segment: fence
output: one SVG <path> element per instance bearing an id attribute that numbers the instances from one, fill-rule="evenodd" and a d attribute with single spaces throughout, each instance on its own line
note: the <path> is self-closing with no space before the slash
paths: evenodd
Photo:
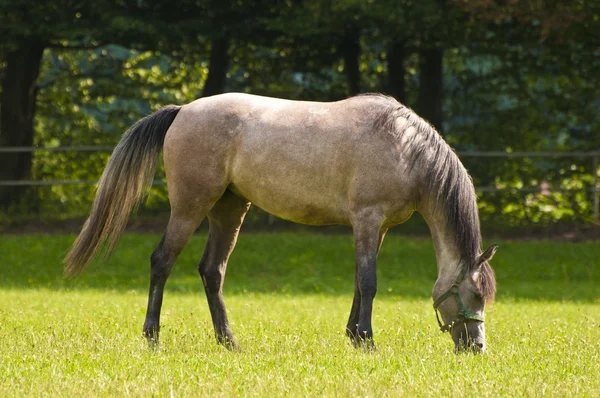
<path id="1" fill-rule="evenodd" d="M 600 187 L 598 175 L 598 171 L 600 151 L 578 152 L 512 152 L 490 151 L 484 152 L 474 151 L 464 152 L 458 151 L 457 155 L 462 158 L 471 157 L 497 157 L 512 158 L 519 157 L 523 158 L 542 157 L 556 158 L 565 157 L 592 158 L 593 180 L 592 187 L 585 189 L 559 189 L 553 188 L 554 191 L 580 191 L 591 192 L 593 197 L 593 212 L 594 222 L 598 222 L 600 217 L 599 211 L 600 201 Z M 35 152 L 41 151 L 50 152 L 109 152 L 113 150 L 113 146 L 79 146 L 75 147 L 6 147 L 0 148 L 0 153 Z M 46 180 L 38 181 L 34 180 L 22 181 L 0 181 L 0 186 L 26 186 L 71 185 L 83 185 L 94 184 L 98 181 L 90 180 Z M 506 190 L 518 192 L 539 192 L 541 188 L 501 188 L 494 186 L 475 187 L 480 192 L 490 192 Z M 164 184 L 164 181 L 156 180 L 155 184 Z"/>

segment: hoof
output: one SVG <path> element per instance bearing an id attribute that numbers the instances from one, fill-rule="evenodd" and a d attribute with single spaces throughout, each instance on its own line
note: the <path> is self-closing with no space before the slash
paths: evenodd
<path id="1" fill-rule="evenodd" d="M 232 343 L 221 344 L 228 350 L 234 352 L 241 352 L 243 351 L 242 347 L 237 344 L 237 343 L 234 342 Z"/>
<path id="2" fill-rule="evenodd" d="M 157 350 L 159 347 L 159 343 L 157 339 L 152 338 L 148 338 L 147 340 L 148 348 L 153 351 Z"/>
<path id="3" fill-rule="evenodd" d="M 144 327 L 143 335 L 146 339 L 148 344 L 149 349 L 155 349 L 158 347 L 159 343 L 159 330 L 158 326 L 153 326 L 155 327 Z"/>
<path id="4" fill-rule="evenodd" d="M 355 349 L 361 349 L 366 352 L 373 352 L 377 351 L 376 346 L 373 339 L 364 339 L 359 337 L 351 340 L 352 343 Z"/>
<path id="5" fill-rule="evenodd" d="M 367 339 L 365 340 L 361 339 L 361 343 L 360 348 L 361 348 L 366 352 L 376 352 L 377 350 L 376 346 L 373 340 L 374 339 Z"/>
<path id="6" fill-rule="evenodd" d="M 147 341 L 148 347 L 151 350 L 156 350 L 159 346 L 159 342 L 158 335 L 150 335 L 146 333 L 144 333 L 144 337 L 145 337 Z"/>
<path id="7" fill-rule="evenodd" d="M 356 330 L 354 331 L 347 328 L 346 331 L 347 336 L 350 338 L 351 342 L 356 349 L 362 349 L 366 352 L 372 352 L 376 351 L 376 346 L 373 339 L 369 337 L 359 335 Z"/>
<path id="8" fill-rule="evenodd" d="M 239 352 L 243 351 L 243 349 L 236 343 L 234 339 L 226 337 L 217 337 L 217 343 L 223 346 L 230 351 Z"/>
<path id="9" fill-rule="evenodd" d="M 377 350 L 376 346 L 373 340 L 371 339 L 366 340 L 360 339 L 356 340 L 352 340 L 352 343 L 355 349 L 361 349 L 365 352 L 376 352 Z"/>

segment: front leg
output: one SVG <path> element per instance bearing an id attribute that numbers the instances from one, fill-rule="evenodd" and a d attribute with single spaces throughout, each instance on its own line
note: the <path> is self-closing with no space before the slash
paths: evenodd
<path id="1" fill-rule="evenodd" d="M 346 328 L 346 334 L 351 340 L 351 341 L 355 347 L 358 347 L 360 341 L 358 333 L 359 314 L 361 299 L 360 292 L 358 284 L 358 264 L 355 271 L 354 286 L 354 296 L 351 310 L 350 314 Z"/>
<path id="2" fill-rule="evenodd" d="M 368 349 L 374 349 L 372 325 L 372 308 L 377 289 L 376 272 L 376 257 L 385 232 L 381 232 L 382 217 L 375 209 L 364 209 L 354 215 L 352 222 L 356 251 L 355 296 L 347 329 L 347 333 L 352 339 L 355 346 L 364 346 Z"/>
<path id="3" fill-rule="evenodd" d="M 361 340 L 358 332 L 359 316 L 360 307 L 361 301 L 361 296 L 359 287 L 358 282 L 358 263 L 355 270 L 354 287 L 354 296 L 351 310 L 346 329 L 346 334 L 351 340 L 354 346 L 358 348 L 360 345 Z M 387 229 L 384 229 L 379 232 L 379 235 L 377 249 L 377 256 L 378 254 L 384 239 Z"/>

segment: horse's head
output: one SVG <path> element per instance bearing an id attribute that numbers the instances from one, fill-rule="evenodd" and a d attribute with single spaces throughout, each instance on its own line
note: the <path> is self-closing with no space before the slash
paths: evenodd
<path id="1" fill-rule="evenodd" d="M 449 277 L 442 275 L 437 280 L 433 290 L 434 308 L 438 317 L 438 310 L 444 323 L 438 319 L 441 331 L 450 333 L 454 341 L 456 350 L 461 351 L 467 349 L 477 352 L 483 352 L 485 347 L 484 309 L 486 303 L 493 301 L 496 286 L 494 272 L 488 263 L 492 258 L 498 246 L 492 245 L 476 258 L 474 264 L 461 264 L 458 277 Z"/>

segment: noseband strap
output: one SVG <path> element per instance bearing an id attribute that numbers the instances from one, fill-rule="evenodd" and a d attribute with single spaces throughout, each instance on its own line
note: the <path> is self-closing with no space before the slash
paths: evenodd
<path id="1" fill-rule="evenodd" d="M 463 266 L 462 269 L 452 286 L 434 302 L 433 307 L 435 311 L 437 321 L 441 331 L 444 332 L 450 332 L 452 329 L 455 323 L 462 322 L 469 320 L 474 320 L 484 322 L 484 318 L 468 310 L 465 306 L 459 294 L 459 285 L 463 280 L 467 269 Z M 443 324 L 440 319 L 438 312 L 438 308 L 444 301 L 451 296 L 455 296 L 458 306 L 458 316 L 452 320 L 450 324 Z"/>

